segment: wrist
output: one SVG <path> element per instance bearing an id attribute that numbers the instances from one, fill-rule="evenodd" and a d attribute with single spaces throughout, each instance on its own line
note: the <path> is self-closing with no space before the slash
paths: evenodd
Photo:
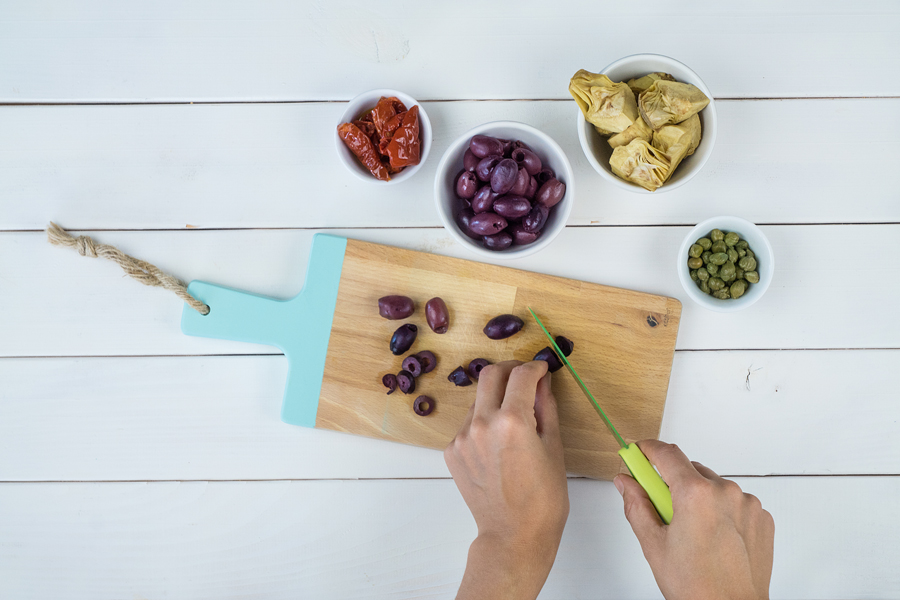
<path id="1" fill-rule="evenodd" d="M 542 539 L 523 535 L 511 536 L 480 532 L 469 548 L 466 576 L 460 589 L 459 599 L 470 597 L 466 592 L 477 589 L 482 593 L 489 591 L 486 585 L 491 588 L 491 593 L 484 596 L 479 595 L 471 597 L 489 597 L 493 599 L 511 599 L 536 598 L 546 580 L 555 559 L 559 544 L 559 539 Z M 479 582 L 476 586 L 469 587 L 466 580 L 472 584 Z"/>

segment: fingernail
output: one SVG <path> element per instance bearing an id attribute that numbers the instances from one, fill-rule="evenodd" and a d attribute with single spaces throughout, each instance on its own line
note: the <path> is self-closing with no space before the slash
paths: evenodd
<path id="1" fill-rule="evenodd" d="M 614 479 L 614 484 L 620 495 L 624 495 L 624 484 L 622 480 L 621 476 L 616 476 Z"/>

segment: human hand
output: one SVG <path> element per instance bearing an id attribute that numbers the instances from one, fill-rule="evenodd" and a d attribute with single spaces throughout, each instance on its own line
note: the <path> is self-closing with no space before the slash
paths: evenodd
<path id="1" fill-rule="evenodd" d="M 547 363 L 543 361 L 524 363 L 509 361 L 486 367 L 481 371 L 475 401 L 459 431 L 444 452 L 446 463 L 477 524 L 478 536 L 470 548 L 468 565 L 457 597 L 536 598 L 554 562 L 569 510 L 567 484 L 556 402 L 551 390 Z"/>
<path id="2" fill-rule="evenodd" d="M 669 600 L 741 599 L 752 600 L 767 599 L 773 563 L 774 521 L 755 496 L 744 493 L 736 483 L 722 478 L 699 462 L 691 462 L 677 446 L 653 440 L 639 441 L 640 449 L 657 468 L 671 490 L 674 514 L 670 525 L 664 525 L 643 489 L 632 477 L 619 474 L 613 482 L 623 496 L 625 514 L 637 537 L 662 593 Z"/>

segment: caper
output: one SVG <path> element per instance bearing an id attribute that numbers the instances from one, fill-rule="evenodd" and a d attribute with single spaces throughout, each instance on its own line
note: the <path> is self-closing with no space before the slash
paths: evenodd
<path id="1" fill-rule="evenodd" d="M 711 292 L 707 281 L 701 281 L 699 284 L 700 290 L 707 294 L 710 294 Z"/>
<path id="2" fill-rule="evenodd" d="M 730 294 L 732 298 L 738 298 L 744 294 L 747 288 L 747 283 L 742 280 L 737 280 L 731 285 L 730 290 Z"/>
<path id="3" fill-rule="evenodd" d="M 701 281 L 706 281 L 708 280 L 710 276 L 708 270 L 705 268 L 700 268 L 696 270 L 697 278 Z"/>
<path id="4" fill-rule="evenodd" d="M 757 271 L 744 271 L 744 277 L 747 282 L 754 284 L 759 282 L 759 275 Z"/>
<path id="5" fill-rule="evenodd" d="M 735 280 L 740 280 L 744 278 L 744 270 L 737 266 L 735 272 Z"/>
<path id="6" fill-rule="evenodd" d="M 709 260 L 709 256 L 710 257 L 712 253 L 708 251 L 705 251 L 701 256 L 702 261 L 703 259 L 704 264 L 708 264 Z"/>
<path id="7" fill-rule="evenodd" d="M 711 248 L 711 253 L 719 253 L 726 252 L 727 248 L 724 241 L 720 241 L 714 242 Z"/>
<path id="8" fill-rule="evenodd" d="M 719 277 L 725 281 L 729 281 L 735 277 L 736 268 L 733 262 L 729 260 L 723 264 L 720 268 L 719 273 Z"/>
<path id="9" fill-rule="evenodd" d="M 690 275 L 691 279 L 695 282 L 699 281 L 698 280 L 697 270 L 695 269 L 690 271 Z"/>
<path id="10" fill-rule="evenodd" d="M 755 259 L 748 256 L 747 257 L 741 258 L 739 262 L 739 266 L 746 271 L 752 271 L 756 270 L 757 264 Z"/>
<path id="11" fill-rule="evenodd" d="M 726 288 L 713 292 L 713 296 L 718 299 L 725 300 L 731 297 L 729 290 Z"/>
<path id="12" fill-rule="evenodd" d="M 704 250 L 709 250 L 712 244 L 711 240 L 705 237 L 703 238 L 698 239 L 696 243 L 701 246 Z"/>
<path id="13" fill-rule="evenodd" d="M 710 264 L 722 265 L 729 260 L 727 253 L 723 252 L 718 252 L 720 253 L 715 253 L 711 255 L 709 260 Z"/>
<path id="14" fill-rule="evenodd" d="M 745 250 L 749 248 L 749 243 L 745 240 L 741 240 L 734 246 L 738 249 L 741 250 L 741 249 Z"/>
<path id="15" fill-rule="evenodd" d="M 698 244 L 692 244 L 689 250 L 689 257 L 696 257 L 698 258 L 703 254 L 704 248 Z"/>
<path id="16" fill-rule="evenodd" d="M 726 286 L 723 280 L 717 277 L 711 277 L 707 283 L 711 291 L 717 291 L 722 289 Z"/>
<path id="17" fill-rule="evenodd" d="M 706 268 L 708 272 L 711 276 L 716 276 L 718 272 L 720 266 L 710 263 L 706 265 Z"/>
<path id="18" fill-rule="evenodd" d="M 745 257 L 747 252 L 745 249 L 737 249 L 738 256 L 741 258 Z"/>
<path id="19" fill-rule="evenodd" d="M 751 250 L 748 248 L 746 251 L 746 256 L 751 258 L 755 258 L 755 253 Z"/>
<path id="20" fill-rule="evenodd" d="M 709 238 L 715 243 L 715 242 L 724 240 L 724 234 L 720 229 L 715 229 L 710 232 Z"/>
<path id="21" fill-rule="evenodd" d="M 724 236 L 723 240 L 727 246 L 731 247 L 735 245 L 740 241 L 740 237 L 737 233 L 733 232 L 729 232 Z"/>
<path id="22" fill-rule="evenodd" d="M 733 262 L 737 262 L 740 258 L 737 251 L 733 248 L 729 247 L 726 252 L 729 256 L 729 260 Z"/>
<path id="23" fill-rule="evenodd" d="M 703 262 L 701 258 L 689 258 L 687 262 L 689 267 L 692 269 L 697 269 L 703 266 Z"/>

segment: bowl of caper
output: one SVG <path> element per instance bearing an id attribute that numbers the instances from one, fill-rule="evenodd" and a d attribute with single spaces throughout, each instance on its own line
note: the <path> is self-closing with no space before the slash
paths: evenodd
<path id="1" fill-rule="evenodd" d="M 679 278 L 685 290 L 694 301 L 711 310 L 721 312 L 732 312 L 748 307 L 756 302 L 765 292 L 771 282 L 774 271 L 774 254 L 767 238 L 756 225 L 738 217 L 721 216 L 708 219 L 700 223 L 689 232 L 682 243 L 678 255 L 678 268 Z"/>

